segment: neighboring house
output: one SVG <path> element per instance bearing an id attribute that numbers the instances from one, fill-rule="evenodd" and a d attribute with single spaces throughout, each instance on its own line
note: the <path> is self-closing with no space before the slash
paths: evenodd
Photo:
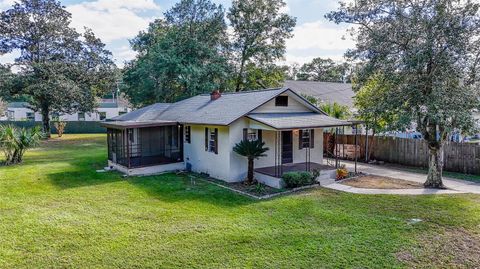
<path id="1" fill-rule="evenodd" d="M 331 167 L 323 166 L 323 129 L 338 126 L 351 126 L 351 122 L 335 119 L 328 116 L 295 92 L 287 88 L 258 91 L 231 93 L 215 93 L 196 96 L 173 104 L 159 103 L 122 115 L 102 124 L 107 128 L 108 140 L 108 162 L 110 167 L 130 175 L 138 175 L 151 174 L 174 170 L 189 170 L 229 182 L 238 182 L 246 179 L 247 167 L 247 160 L 233 151 L 233 146 L 243 139 L 263 140 L 269 148 L 267 156 L 255 161 L 255 176 L 257 180 L 273 187 L 281 187 L 281 175 L 287 171 L 321 169 L 334 172 Z"/>
<path id="2" fill-rule="evenodd" d="M 129 112 L 130 109 L 126 103 L 117 101 L 116 99 L 104 99 L 99 104 L 98 108 L 96 108 L 94 112 L 89 113 L 77 112 L 79 113 L 57 115 L 53 112 L 50 119 L 54 120 L 59 119 L 65 121 L 104 121 Z M 6 112 L 4 116 L 0 118 L 0 120 L 7 121 L 42 121 L 42 117 L 39 112 L 35 112 L 28 107 L 28 103 L 24 102 L 11 102 L 13 103 L 8 103 Z"/>
<path id="3" fill-rule="evenodd" d="M 348 107 L 352 115 L 356 114 L 357 110 L 354 106 L 354 98 L 355 94 L 350 83 L 332 82 L 307 81 L 288 80 L 284 82 L 284 86 L 293 90 L 300 94 L 314 97 L 318 100 L 319 104 L 331 104 L 336 103 Z M 339 133 L 354 134 L 356 129 L 347 127 L 338 129 Z M 365 132 L 361 127 L 357 132 L 362 133 Z"/>
<path id="4" fill-rule="evenodd" d="M 302 81 L 288 80 L 284 82 L 284 87 L 289 88 L 297 92 L 297 93 L 312 96 L 318 99 L 322 103 L 332 103 L 336 102 L 342 105 L 350 107 L 351 111 L 354 112 L 355 111 L 354 104 L 354 98 L 355 94 L 352 88 L 352 84 L 348 83 L 325 82 L 313 81 Z"/>

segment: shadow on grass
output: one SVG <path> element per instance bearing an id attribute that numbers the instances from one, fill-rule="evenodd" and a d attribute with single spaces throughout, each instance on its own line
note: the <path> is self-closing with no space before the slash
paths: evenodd
<path id="1" fill-rule="evenodd" d="M 128 182 L 132 185 L 144 191 L 157 199 L 167 202 L 179 202 L 189 200 L 205 202 L 220 206 L 230 207 L 235 206 L 241 206 L 257 202 L 256 200 L 252 199 L 203 181 L 198 180 L 192 181 L 192 179 L 186 175 L 178 175 L 173 173 L 161 174 L 163 175 L 144 177 L 132 177 L 128 178 Z"/>
<path id="2" fill-rule="evenodd" d="M 97 173 L 92 167 L 92 172 L 86 169 L 82 170 L 77 170 L 53 173 L 47 175 L 51 182 L 57 187 L 62 190 L 67 189 L 83 187 L 101 185 L 121 181 L 122 177 L 120 173 L 115 172 L 103 173 Z"/>

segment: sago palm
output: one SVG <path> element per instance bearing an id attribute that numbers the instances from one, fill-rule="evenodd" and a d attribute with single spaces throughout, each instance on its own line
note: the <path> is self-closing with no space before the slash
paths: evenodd
<path id="1" fill-rule="evenodd" d="M 0 147 L 3 151 L 6 159 L 5 162 L 6 165 L 21 163 L 23 160 L 23 155 L 28 149 L 37 145 L 42 135 L 40 128 L 38 126 L 32 129 L 18 128 L 11 125 L 5 126 L 0 126 Z"/>
<path id="2" fill-rule="evenodd" d="M 265 142 L 257 140 L 251 141 L 247 140 L 243 140 L 234 146 L 233 151 L 242 156 L 247 157 L 248 163 L 247 184 L 252 184 L 254 180 L 254 160 L 266 156 L 265 152 L 266 152 L 270 149 L 267 147 L 265 147 Z"/>

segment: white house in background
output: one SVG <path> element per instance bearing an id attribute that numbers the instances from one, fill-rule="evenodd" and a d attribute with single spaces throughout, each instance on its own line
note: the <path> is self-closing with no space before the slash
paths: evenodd
<path id="1" fill-rule="evenodd" d="M 352 126 L 352 122 L 339 120 L 330 117 L 288 87 L 258 91 L 220 94 L 217 90 L 211 94 L 200 95 L 175 103 L 158 103 L 123 115 L 101 124 L 107 128 L 108 140 L 108 159 L 109 166 L 129 175 L 139 175 L 152 174 L 175 170 L 189 170 L 229 182 L 244 181 L 247 173 L 247 160 L 233 151 L 234 145 L 244 139 L 264 141 L 269 149 L 267 156 L 255 161 L 255 176 L 257 180 L 273 187 L 282 187 L 281 177 L 284 172 L 293 171 L 301 171 L 318 169 L 322 171 L 322 177 L 335 175 L 334 168 L 323 165 L 323 129 L 339 126 Z"/>
<path id="2" fill-rule="evenodd" d="M 99 105 L 92 113 L 84 113 L 80 112 L 71 114 L 50 115 L 52 120 L 59 119 L 63 121 L 104 121 L 113 118 L 131 111 L 127 103 L 119 101 L 116 99 L 103 99 L 99 104 Z M 8 103 L 7 110 L 4 116 L 0 118 L 0 120 L 5 121 L 42 121 L 41 113 L 35 112 L 28 107 L 28 103 L 24 102 L 11 102 L 13 103 Z"/>

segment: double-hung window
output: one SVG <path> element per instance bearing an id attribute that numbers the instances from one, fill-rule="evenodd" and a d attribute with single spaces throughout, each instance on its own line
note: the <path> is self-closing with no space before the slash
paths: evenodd
<path id="1" fill-rule="evenodd" d="M 26 119 L 29 121 L 35 121 L 35 113 L 33 112 L 27 112 L 26 115 Z"/>
<path id="2" fill-rule="evenodd" d="M 314 129 L 305 129 L 299 131 L 299 149 L 308 148 L 314 148 Z"/>
<path id="3" fill-rule="evenodd" d="M 78 121 L 85 121 L 85 113 L 83 112 L 79 112 L 78 115 Z"/>
<path id="4" fill-rule="evenodd" d="M 218 129 L 216 128 L 205 128 L 205 150 L 209 152 L 214 152 L 212 153 L 218 154 Z"/>
<path id="5" fill-rule="evenodd" d="M 244 140 L 253 141 L 259 140 L 262 141 L 262 130 L 260 129 L 256 129 L 244 128 L 243 131 L 243 138 Z"/>

